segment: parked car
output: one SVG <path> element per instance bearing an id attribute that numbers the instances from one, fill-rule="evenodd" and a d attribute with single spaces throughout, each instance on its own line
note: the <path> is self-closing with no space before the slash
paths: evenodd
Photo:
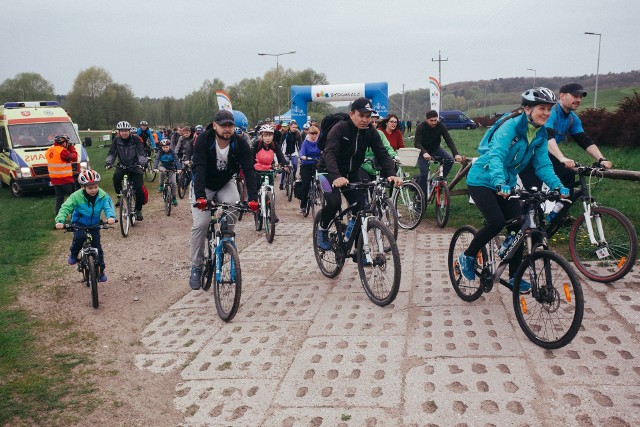
<path id="1" fill-rule="evenodd" d="M 468 130 L 477 128 L 478 124 L 473 121 L 466 116 L 462 111 L 458 110 L 451 110 L 447 111 L 440 111 L 440 120 L 445 124 L 448 129 L 466 129 Z"/>

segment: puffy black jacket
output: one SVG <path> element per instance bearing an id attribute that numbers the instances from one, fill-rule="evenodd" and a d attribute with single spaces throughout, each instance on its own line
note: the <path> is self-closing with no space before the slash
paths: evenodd
<path id="1" fill-rule="evenodd" d="M 131 136 L 127 139 L 123 139 L 118 135 L 112 142 L 107 156 L 105 162 L 106 166 L 112 166 L 116 157 L 119 159 L 119 164 L 126 167 L 130 167 L 138 165 L 144 167 L 148 161 L 145 152 L 144 145 L 137 136 Z M 136 173 L 143 173 L 142 169 L 132 172 Z"/>

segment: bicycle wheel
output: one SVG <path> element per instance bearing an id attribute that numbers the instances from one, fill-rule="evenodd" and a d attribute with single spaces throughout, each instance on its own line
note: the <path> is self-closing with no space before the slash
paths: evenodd
<path id="1" fill-rule="evenodd" d="M 165 206 L 165 212 L 167 216 L 170 216 L 172 206 L 171 189 L 170 185 L 165 185 L 163 189 L 163 199 Z"/>
<path id="2" fill-rule="evenodd" d="M 387 226 L 392 233 L 394 240 L 397 240 L 398 233 L 399 223 L 398 213 L 394 206 L 388 197 L 384 197 L 377 206 L 378 212 L 378 216 L 381 222 L 386 226 Z"/>
<path id="3" fill-rule="evenodd" d="M 90 287 L 91 286 L 90 277 L 90 273 L 88 268 L 84 265 L 84 261 L 81 261 L 81 268 L 80 268 L 83 275 L 83 280 L 86 285 L 86 287 Z"/>
<path id="4" fill-rule="evenodd" d="M 272 243 L 274 239 L 275 235 L 276 223 L 275 203 L 272 195 L 267 193 L 265 198 L 266 206 L 266 220 L 264 226 L 265 233 L 266 239 L 268 243 Z"/>
<path id="5" fill-rule="evenodd" d="M 201 287 L 205 292 L 211 287 L 213 275 L 215 269 L 214 262 L 214 257 L 215 255 L 214 248 L 212 248 L 212 237 L 210 233 L 208 233 L 206 243 L 206 247 L 204 252 L 204 256 L 202 266 L 201 283 Z"/>
<path id="6" fill-rule="evenodd" d="M 240 303 L 242 279 L 241 278 L 241 268 L 238 254 L 231 242 L 224 241 L 222 246 L 221 257 L 217 262 L 221 263 L 220 281 L 216 280 L 214 290 L 214 297 L 217 311 L 220 318 L 226 322 L 231 321 L 236 314 Z"/>
<path id="7" fill-rule="evenodd" d="M 439 181 L 435 188 L 435 209 L 436 223 L 440 228 L 444 228 L 448 222 L 450 209 L 450 194 L 448 186 L 445 181 Z"/>
<path id="8" fill-rule="evenodd" d="M 345 258 L 340 239 L 341 235 L 338 231 L 337 224 L 334 219 L 329 223 L 328 230 L 329 236 L 331 243 L 331 248 L 326 251 L 323 250 L 318 247 L 316 236 L 320 221 L 322 211 L 319 211 L 314 219 L 313 234 L 313 246 L 315 257 L 322 274 L 329 278 L 335 278 L 341 271 L 344 265 Z"/>
<path id="9" fill-rule="evenodd" d="M 591 280 L 603 283 L 612 282 L 625 276 L 635 264 L 637 255 L 637 234 L 631 222 L 620 212 L 614 209 L 605 207 L 594 207 L 591 211 L 594 236 L 600 243 L 596 245 L 591 245 L 584 214 L 575 221 L 571 229 L 569 237 L 569 247 L 572 260 L 579 271 Z"/>
<path id="10" fill-rule="evenodd" d="M 184 199 L 185 195 L 187 194 L 187 190 L 189 183 L 189 178 L 187 177 L 187 173 L 184 172 L 180 174 L 178 182 L 178 194 L 180 198 L 180 199 Z"/>
<path id="11" fill-rule="evenodd" d="M 421 188 L 414 181 L 407 181 L 393 194 L 392 203 L 396 210 L 398 215 L 398 224 L 401 228 L 409 230 L 416 228 L 421 223 L 425 205 L 424 200 L 424 195 Z"/>
<path id="12" fill-rule="evenodd" d="M 527 337 L 538 346 L 548 349 L 556 349 L 567 345 L 576 335 L 581 325 L 584 308 L 584 300 L 581 285 L 576 274 L 567 261 L 555 252 L 544 250 L 535 252 L 527 257 L 520 266 L 514 277 L 513 300 L 515 314 L 519 324 Z M 526 280 L 532 280 L 531 286 L 533 290 L 528 294 L 520 294 L 519 285 L 524 275 Z"/>
<path id="13" fill-rule="evenodd" d="M 394 301 L 399 290 L 401 277 L 401 268 L 400 257 L 396 242 L 390 230 L 380 221 L 370 216 L 367 223 L 368 248 L 365 248 L 363 235 L 359 235 L 357 246 L 357 262 L 360 279 L 367 295 L 372 302 L 380 306 L 385 306 Z"/>
<path id="14" fill-rule="evenodd" d="M 152 182 L 156 180 L 157 173 L 154 168 L 153 161 L 151 158 L 148 158 L 147 163 L 145 167 L 144 172 L 145 177 L 148 182 Z"/>
<path id="15" fill-rule="evenodd" d="M 97 273 L 96 268 L 95 259 L 94 255 L 88 255 L 87 260 L 88 264 L 90 288 L 91 288 L 91 295 L 92 305 L 94 309 L 97 309 L 99 305 L 98 296 L 98 288 Z"/>
<path id="16" fill-rule="evenodd" d="M 136 221 L 135 210 L 136 201 L 135 190 L 131 186 L 128 192 L 129 195 L 128 200 L 128 208 L 130 220 L 130 226 L 133 227 L 136 225 Z"/>
<path id="17" fill-rule="evenodd" d="M 263 222 L 262 210 L 261 208 L 257 210 L 259 211 L 254 212 L 254 217 L 255 227 L 256 231 L 260 231 L 262 230 Z"/>
<path id="18" fill-rule="evenodd" d="M 317 212 L 319 212 L 323 208 L 325 204 L 324 193 L 322 189 L 319 181 L 316 181 L 313 188 L 314 196 L 313 202 L 310 207 L 311 207 L 312 218 L 315 218 Z"/>
<path id="19" fill-rule="evenodd" d="M 292 170 L 290 170 L 287 174 L 285 178 L 287 182 L 286 183 L 286 191 L 287 199 L 290 203 L 293 197 L 293 191 L 294 175 Z"/>
<path id="20" fill-rule="evenodd" d="M 485 263 L 488 263 L 487 251 L 485 247 L 477 254 L 476 259 L 477 266 L 475 280 L 470 281 L 463 276 L 460 269 L 458 261 L 458 257 L 467 249 L 477 232 L 476 228 L 466 225 L 457 229 L 454 234 L 450 243 L 448 254 L 448 268 L 451 283 L 455 291 L 460 298 L 465 301 L 470 302 L 477 300 L 483 294 L 480 278 L 480 271 L 486 267 Z"/>
<path id="21" fill-rule="evenodd" d="M 129 209 L 130 204 L 128 199 L 128 195 L 126 193 L 121 196 L 119 212 L 119 222 L 122 236 L 126 238 L 128 235 L 130 224 L 131 217 Z"/>

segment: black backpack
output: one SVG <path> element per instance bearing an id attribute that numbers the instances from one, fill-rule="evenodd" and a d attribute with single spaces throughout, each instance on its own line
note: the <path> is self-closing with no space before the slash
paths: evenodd
<path id="1" fill-rule="evenodd" d="M 349 113 L 339 112 L 325 116 L 322 120 L 320 126 L 320 135 L 317 144 L 319 149 L 322 151 L 324 150 L 327 140 L 327 136 L 332 127 L 337 123 L 341 121 L 349 119 Z"/>

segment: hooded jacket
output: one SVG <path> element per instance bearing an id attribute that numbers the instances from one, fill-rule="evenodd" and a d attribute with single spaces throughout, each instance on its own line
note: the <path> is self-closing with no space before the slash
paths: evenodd
<path id="1" fill-rule="evenodd" d="M 106 218 L 115 218 L 115 212 L 113 203 L 111 198 L 101 187 L 98 191 L 94 204 L 90 204 L 84 193 L 84 189 L 78 190 L 71 194 L 67 200 L 62 205 L 55 219 L 56 223 L 64 223 L 68 215 L 71 214 L 71 223 L 87 227 L 96 225 L 99 223 L 102 211 L 104 211 Z"/>

